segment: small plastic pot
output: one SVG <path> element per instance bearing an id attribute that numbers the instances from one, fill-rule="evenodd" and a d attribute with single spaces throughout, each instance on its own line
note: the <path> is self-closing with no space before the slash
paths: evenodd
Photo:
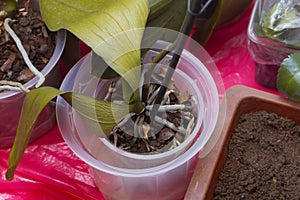
<path id="1" fill-rule="evenodd" d="M 11 147 L 14 141 L 15 136 L 18 124 L 22 106 L 25 95 L 24 93 L 13 91 L 6 92 L 0 93 L 0 148 Z M 41 72 L 46 78 L 46 79 L 43 85 L 48 86 L 59 87 L 61 82 L 60 71 L 58 64 L 58 60 L 59 60 L 64 48 L 66 37 L 66 31 L 62 30 L 57 32 L 56 41 L 56 46 L 53 54 L 47 64 Z M 33 141 L 47 132 L 52 128 L 55 123 L 55 105 L 48 105 L 43 111 L 39 117 L 33 130 L 32 135 L 30 141 Z M 27 88 L 34 88 L 38 80 L 37 76 L 24 85 Z M 38 1 L 31 1 L 34 7 L 34 8 L 38 8 Z"/>
<path id="2" fill-rule="evenodd" d="M 248 27 L 248 47 L 256 66 L 255 78 L 258 83 L 263 86 L 270 89 L 277 90 L 277 86 L 276 86 L 278 70 L 282 61 L 292 53 L 300 53 L 300 48 L 295 46 L 290 45 L 283 42 L 277 41 L 269 37 L 265 36 L 262 30 L 262 26 L 260 22 L 264 14 L 271 9 L 274 4 L 280 0 L 260 0 L 255 3 L 250 20 Z M 286 37 L 283 39 L 286 41 L 290 41 L 291 33 L 298 30 L 296 29 L 287 29 Z"/>
<path id="3" fill-rule="evenodd" d="M 192 135 L 195 135 L 190 140 L 186 141 L 186 147 L 182 148 L 176 148 L 160 154 L 148 155 L 138 155 L 126 152 L 113 148 L 103 142 L 104 139 L 97 138 L 96 135 L 87 129 L 82 127 L 85 124 L 80 124 L 72 108 L 60 97 L 57 100 L 57 115 L 58 125 L 65 141 L 75 154 L 91 167 L 91 171 L 94 176 L 96 184 L 106 199 L 156 199 L 171 200 L 180 199 L 184 196 L 198 158 L 198 153 L 210 137 L 215 125 L 219 108 L 217 88 L 212 78 L 206 68 L 198 59 L 184 49 L 175 77 L 181 78 L 178 83 L 181 88 L 187 90 L 195 95 L 196 99 L 200 102 L 197 109 L 203 113 L 203 117 L 199 117 Z M 97 85 L 99 79 L 89 74 L 91 65 L 91 55 L 89 54 L 75 65 L 64 80 L 61 86 L 61 90 L 68 91 L 72 91 L 80 89 L 81 92 L 92 94 L 92 96 L 98 96 L 99 89 L 88 87 L 88 85 Z"/>

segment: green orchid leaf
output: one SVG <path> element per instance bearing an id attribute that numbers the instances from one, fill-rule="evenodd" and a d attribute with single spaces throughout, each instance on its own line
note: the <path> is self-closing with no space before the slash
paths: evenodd
<path id="1" fill-rule="evenodd" d="M 165 28 L 177 31 L 179 31 L 185 16 L 186 10 L 187 0 L 148 0 L 150 9 L 148 20 L 146 26 L 149 27 L 158 27 Z M 102 58 L 93 53 L 92 56 L 92 72 L 95 76 L 100 77 L 106 79 L 114 78 L 118 76 L 118 74 L 106 64 Z M 170 36 L 170 34 L 166 35 L 166 31 L 162 30 L 161 31 L 157 30 L 158 32 L 154 34 L 150 34 L 151 36 L 147 38 L 148 34 L 143 36 L 143 43 L 146 39 L 147 44 L 141 46 L 152 46 L 158 39 L 167 41 L 172 42 L 176 39 L 177 35 Z M 142 49 L 143 53 L 147 51 Z"/>
<path id="2" fill-rule="evenodd" d="M 277 83 L 277 88 L 279 92 L 287 96 L 291 99 L 296 101 L 300 101 L 300 55 L 298 54 L 291 54 L 288 58 L 284 59 L 284 60 L 281 65 L 278 72 Z"/>
<path id="3" fill-rule="evenodd" d="M 13 178 L 14 172 L 17 166 L 20 161 L 22 156 L 29 141 L 35 123 L 37 119 L 41 112 L 52 99 L 58 95 L 62 93 L 62 92 L 56 89 L 48 87 L 44 87 L 34 90 L 33 90 L 26 94 L 21 113 L 18 126 L 15 140 L 9 156 L 9 167 L 6 173 L 6 180 L 12 180 Z"/>
<path id="4" fill-rule="evenodd" d="M 225 1 L 221 0 L 217 0 L 219 1 L 214 1 L 207 9 L 207 11 L 203 13 L 204 14 L 198 17 L 197 18 L 197 28 L 195 32 L 192 36 L 192 38 L 202 45 L 204 45 L 208 40 L 211 35 L 213 30 L 215 27 L 217 23 L 217 21 L 220 15 L 223 2 L 225 3 Z M 192 45 L 191 48 L 193 48 Z"/>
<path id="5" fill-rule="evenodd" d="M 140 66 L 140 45 L 142 38 L 144 27 L 146 23 L 149 11 L 147 0 L 114 0 L 113 2 L 110 0 L 87 0 L 83 1 L 65 0 L 40 0 L 40 5 L 42 17 L 50 30 L 55 31 L 61 29 L 67 29 L 93 49 L 97 55 L 101 56 L 106 63 L 116 72 L 122 75 L 135 67 Z"/>
<path id="6" fill-rule="evenodd" d="M 83 119 L 87 125 L 94 133 L 100 137 L 108 137 L 110 133 L 114 126 L 124 118 L 129 112 L 129 106 L 124 104 L 116 104 L 106 101 L 104 101 L 76 93 L 69 92 L 61 94 L 61 95 L 72 107 L 79 115 Z"/>
<path id="7" fill-rule="evenodd" d="M 21 159 L 29 140 L 36 121 L 41 112 L 52 99 L 59 95 L 61 95 L 73 108 L 94 132 L 100 137 L 107 137 L 115 125 L 125 117 L 125 115 L 129 113 L 130 106 L 126 105 L 116 104 L 104 101 L 83 95 L 71 92 L 64 92 L 52 87 L 40 87 L 42 88 L 35 89 L 26 94 L 23 105 L 18 126 L 15 140 L 9 156 L 9 166 L 6 175 L 6 180 L 12 180 L 16 169 Z"/>

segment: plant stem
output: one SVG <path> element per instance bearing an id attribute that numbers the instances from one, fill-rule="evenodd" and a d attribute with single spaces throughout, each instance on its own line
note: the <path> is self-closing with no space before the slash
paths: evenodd
<path id="1" fill-rule="evenodd" d="M 192 30 L 196 16 L 199 15 L 204 12 L 213 0 L 208 0 L 204 2 L 202 1 L 204 0 L 193 0 L 192 3 L 188 0 L 188 11 L 185 18 L 181 31 L 182 35 L 180 33 L 176 41 L 176 44 L 173 57 L 172 58 L 168 69 L 163 82 L 159 91 L 155 102 L 150 114 L 150 119 L 154 119 L 156 115 L 164 96 L 167 90 L 167 88 L 176 68 L 181 55 L 187 40 Z"/>

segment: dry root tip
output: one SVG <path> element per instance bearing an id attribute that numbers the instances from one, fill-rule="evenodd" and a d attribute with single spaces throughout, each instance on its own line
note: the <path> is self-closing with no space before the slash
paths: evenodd
<path id="1" fill-rule="evenodd" d="M 30 90 L 24 87 L 21 83 L 17 82 L 10 81 L 4 80 L 0 80 L 0 90 L 7 90 L 20 91 L 24 91 L 22 92 L 28 93 Z"/>

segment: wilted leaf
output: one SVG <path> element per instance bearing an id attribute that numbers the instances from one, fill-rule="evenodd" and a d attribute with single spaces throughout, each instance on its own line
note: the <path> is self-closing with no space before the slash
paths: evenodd
<path id="1" fill-rule="evenodd" d="M 126 105 L 114 104 L 110 102 L 103 101 L 79 94 L 70 92 L 64 92 L 52 87 L 40 87 L 42 88 L 35 89 L 26 94 L 23 105 L 17 130 L 16 136 L 9 158 L 9 167 L 6 173 L 6 180 L 12 180 L 16 168 L 21 159 L 29 140 L 36 121 L 41 112 L 52 99 L 59 95 L 61 95 L 75 110 L 83 119 L 91 129 L 101 137 L 107 136 L 115 125 L 129 113 L 130 107 Z"/>
<path id="2" fill-rule="evenodd" d="M 298 54 L 291 54 L 288 58 L 284 59 L 284 60 L 281 65 L 278 72 L 277 84 L 277 88 L 279 92 L 287 96 L 291 99 L 296 101 L 300 101 L 300 55 Z"/>

